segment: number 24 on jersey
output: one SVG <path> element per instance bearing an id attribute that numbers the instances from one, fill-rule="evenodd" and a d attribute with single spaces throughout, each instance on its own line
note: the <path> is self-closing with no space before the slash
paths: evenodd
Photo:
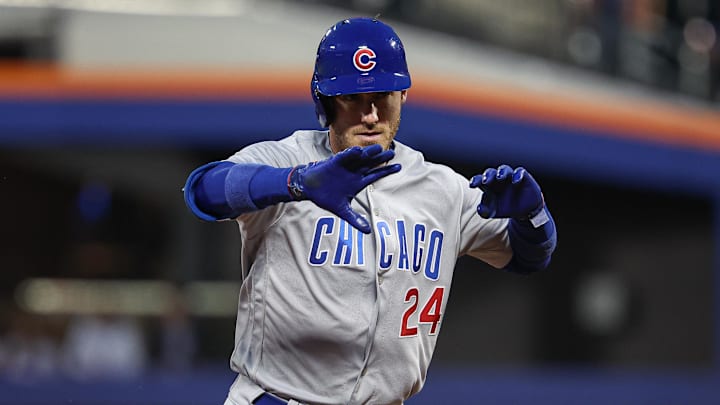
<path id="1" fill-rule="evenodd" d="M 418 288 L 412 287 L 406 293 L 405 298 L 405 302 L 410 304 L 408 308 L 403 313 L 400 333 L 400 337 L 406 337 L 415 336 L 419 333 L 417 324 L 430 324 L 428 335 L 435 335 L 442 315 L 441 311 L 444 292 L 444 287 L 436 287 L 428 299 L 423 304 L 416 324 L 413 320 L 415 312 L 417 311 L 421 301 L 420 292 Z"/>

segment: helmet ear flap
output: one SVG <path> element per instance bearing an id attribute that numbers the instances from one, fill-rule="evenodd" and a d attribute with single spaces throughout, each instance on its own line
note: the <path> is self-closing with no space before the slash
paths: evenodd
<path id="1" fill-rule="evenodd" d="M 320 125 L 324 128 L 328 127 L 334 119 L 335 113 L 335 109 L 333 97 L 323 95 L 318 88 L 317 74 L 314 74 L 311 83 L 311 92 L 315 107 L 316 116 Z"/>
<path id="2" fill-rule="evenodd" d="M 326 103 L 321 99 L 324 97 L 320 92 L 318 86 L 317 71 L 313 75 L 310 86 L 311 94 L 315 107 L 316 116 L 321 127 L 325 128 L 329 126 L 330 120 L 328 120 L 327 115 Z"/>
<path id="3" fill-rule="evenodd" d="M 327 96 L 320 94 L 318 94 L 319 100 L 323 108 L 325 117 L 325 127 L 329 127 L 334 120 L 335 116 L 335 106 L 334 102 L 333 97 Z"/>

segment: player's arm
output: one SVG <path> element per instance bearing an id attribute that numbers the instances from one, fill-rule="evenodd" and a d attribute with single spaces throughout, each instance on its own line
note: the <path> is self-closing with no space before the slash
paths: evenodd
<path id="1" fill-rule="evenodd" d="M 258 164 L 238 164 L 230 162 L 212 162 L 193 171 L 188 178 L 184 190 L 186 203 L 195 215 L 202 219 L 209 220 L 228 219 L 282 202 L 309 200 L 344 219 L 364 233 L 370 233 L 371 229 L 369 223 L 361 216 L 350 208 L 350 202 L 355 195 L 369 184 L 400 170 L 400 164 L 384 165 L 395 156 L 392 150 L 384 151 L 380 145 L 374 145 L 363 148 L 357 147 L 350 148 L 335 155 L 326 160 L 293 167 L 281 168 Z"/>
<path id="2" fill-rule="evenodd" d="M 254 211 L 281 202 L 291 201 L 292 197 L 287 190 L 286 181 L 288 175 L 292 168 L 275 168 L 267 165 L 253 164 L 238 164 L 227 161 L 220 161 L 206 164 L 194 170 L 189 176 L 183 189 L 186 204 L 196 216 L 204 220 L 210 221 L 233 218 L 245 213 Z"/>
<path id="3" fill-rule="evenodd" d="M 513 251 L 513 258 L 503 269 L 513 272 L 527 274 L 546 268 L 549 264 L 557 243 L 557 235 L 554 221 L 545 203 L 540 187 L 533 177 L 522 166 L 514 169 L 506 165 L 502 165 L 496 169 L 492 168 L 488 169 L 481 175 L 474 176 L 471 181 L 470 187 L 479 187 L 484 192 L 481 201 L 477 208 L 478 214 L 485 218 L 510 218 L 508 226 L 508 232 L 510 244 Z"/>

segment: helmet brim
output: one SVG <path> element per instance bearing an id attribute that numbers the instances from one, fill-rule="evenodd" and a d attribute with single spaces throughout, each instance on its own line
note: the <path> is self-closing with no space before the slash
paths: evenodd
<path id="1" fill-rule="evenodd" d="M 396 91 L 404 90 L 410 88 L 411 82 L 409 75 L 402 73 L 387 73 L 385 74 L 363 75 L 346 75 L 334 77 L 320 81 L 317 85 L 317 89 L 319 93 L 325 96 L 331 96 L 362 93 Z"/>

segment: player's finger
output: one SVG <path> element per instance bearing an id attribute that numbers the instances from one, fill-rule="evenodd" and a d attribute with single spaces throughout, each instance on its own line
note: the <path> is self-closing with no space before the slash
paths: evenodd
<path id="1" fill-rule="evenodd" d="M 370 157 L 380 154 L 383 150 L 382 146 L 378 144 L 373 144 L 362 148 L 362 152 L 361 157 L 364 160 Z"/>
<path id="2" fill-rule="evenodd" d="M 483 179 L 483 175 L 481 174 L 480 174 L 472 177 L 470 181 L 470 187 L 473 188 L 477 188 L 481 183 Z"/>
<path id="3" fill-rule="evenodd" d="M 391 150 L 387 150 L 374 155 L 366 157 L 362 159 L 362 168 L 372 169 L 385 163 L 391 160 L 395 156 L 395 152 Z"/>
<path id="4" fill-rule="evenodd" d="M 342 156 L 338 156 L 340 164 L 345 168 L 354 172 L 360 172 L 378 165 L 390 159 L 394 156 L 394 152 L 389 153 L 383 152 L 383 146 L 376 144 L 365 147 L 354 146 L 342 152 Z"/>
<path id="5" fill-rule="evenodd" d="M 485 191 L 492 187 L 492 185 L 496 182 L 497 172 L 496 168 L 488 168 L 483 172 L 481 180 L 478 186 L 481 190 Z"/>
<path id="6" fill-rule="evenodd" d="M 363 233 L 367 234 L 371 233 L 371 229 L 370 225 L 366 219 L 351 209 L 349 205 L 345 203 L 335 214 L 346 221 L 351 225 Z"/>
<path id="7" fill-rule="evenodd" d="M 376 168 L 366 174 L 363 178 L 363 188 L 368 185 L 388 175 L 399 172 L 401 169 L 401 164 L 393 164 Z"/>
<path id="8" fill-rule="evenodd" d="M 363 149 L 358 146 L 354 146 L 337 153 L 333 158 L 337 160 L 343 167 L 356 167 L 355 163 L 359 160 L 363 153 Z"/>
<path id="9" fill-rule="evenodd" d="M 486 192 L 483 195 L 480 203 L 477 208 L 477 211 L 480 216 L 484 218 L 490 218 L 494 217 L 497 211 L 497 204 L 496 199 L 494 194 Z"/>
<path id="10" fill-rule="evenodd" d="M 500 182 L 502 183 L 506 183 L 507 181 L 512 179 L 513 170 L 510 166 L 506 165 L 502 165 L 498 167 L 496 175 L 496 179 Z"/>
<path id="11" fill-rule="evenodd" d="M 513 171 L 512 178 L 512 184 L 517 184 L 521 182 L 526 176 L 526 170 L 522 167 L 518 167 Z"/>

